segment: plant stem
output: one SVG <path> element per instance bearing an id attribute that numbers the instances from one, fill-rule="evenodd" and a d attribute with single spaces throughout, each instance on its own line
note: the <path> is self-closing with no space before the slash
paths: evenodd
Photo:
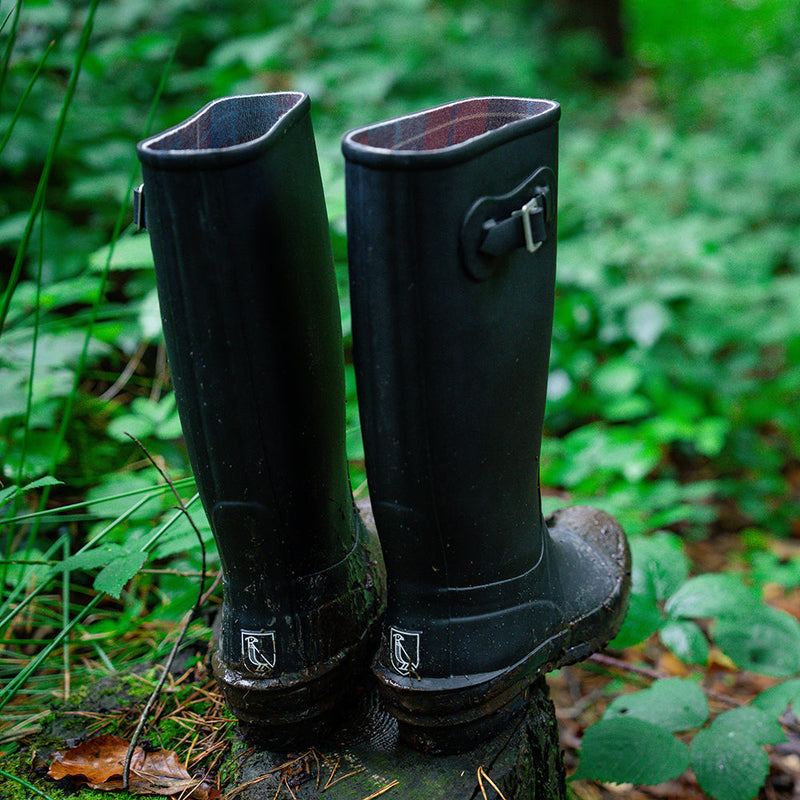
<path id="1" fill-rule="evenodd" d="M 26 789 L 47 800 L 54 800 L 51 796 L 40 790 L 27 781 L 20 777 L 12 774 L 0 768 L 0 776 L 2 776 L 17 783 Z"/>
<path id="2" fill-rule="evenodd" d="M 589 660 L 605 667 L 619 670 L 633 674 L 639 675 L 655 681 L 667 679 L 669 676 L 648 668 L 632 665 L 603 653 L 596 653 L 591 656 Z M 737 700 L 728 696 L 712 691 L 701 686 L 700 687 L 709 698 L 733 707 L 739 707 L 745 704 Z"/>
<path id="3" fill-rule="evenodd" d="M 100 0 L 92 0 L 86 21 L 84 25 L 73 68 L 66 90 L 64 99 L 50 144 L 33 202 L 7 285 L 0 306 L 0 336 L 2 336 L 12 297 L 20 278 L 23 263 L 32 234 L 34 223 L 44 208 L 44 198 L 57 151 L 66 125 L 67 114 L 75 94 L 84 59 L 87 52 L 95 15 Z M 7 49 L 7 60 L 11 51 Z"/>
<path id="4" fill-rule="evenodd" d="M 55 41 L 51 41 L 48 46 L 37 67 L 33 75 L 29 81 L 18 103 L 14 114 L 0 143 L 0 153 L 2 153 L 10 138 L 26 102 L 47 59 L 55 45 Z"/>
<path id="5" fill-rule="evenodd" d="M 72 390 L 66 400 L 51 457 L 50 475 L 55 472 L 61 448 L 71 421 L 72 412 L 88 356 L 88 351 L 101 304 L 104 297 L 114 251 L 125 220 L 128 214 L 129 204 L 126 199 L 120 206 L 112 235 L 108 254 L 97 293 L 86 328 L 82 351 L 75 369 Z M 164 90 L 171 67 L 177 51 L 178 43 L 177 39 L 175 44 L 162 72 L 161 79 L 152 102 L 145 126 L 145 133 L 149 132 L 152 126 L 159 100 Z M 127 198 L 131 197 L 138 172 L 138 162 L 131 171 L 125 196 Z M 49 488 L 45 486 L 39 506 L 43 508 L 49 496 Z M 2 330 L 2 318 L 0 318 L 0 333 Z"/>
<path id="6" fill-rule="evenodd" d="M 205 600 L 206 558 L 205 543 L 184 502 L 175 488 L 174 484 L 166 473 L 158 464 L 138 439 L 129 434 L 128 435 L 139 447 L 169 486 L 175 497 L 181 512 L 185 515 L 196 535 L 200 546 L 202 563 L 199 593 L 193 607 L 184 617 L 178 637 L 166 661 L 162 673 L 141 714 L 136 728 L 130 742 L 123 770 L 123 790 L 127 791 L 129 787 L 130 767 L 138 739 L 152 707 L 159 694 L 191 622 L 199 611 Z"/>
<path id="7" fill-rule="evenodd" d="M 2 95 L 8 71 L 12 51 L 16 40 L 19 21 L 22 4 L 22 0 L 18 1 L 12 13 L 11 11 L 4 21 L 3 28 L 13 13 L 13 20 L 9 38 L 3 58 L 2 66 L 0 69 L 0 106 L 2 99 Z"/>

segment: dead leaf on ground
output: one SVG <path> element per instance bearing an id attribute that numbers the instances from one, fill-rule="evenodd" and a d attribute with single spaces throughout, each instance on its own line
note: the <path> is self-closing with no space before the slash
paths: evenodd
<path id="1" fill-rule="evenodd" d="M 67 778 L 102 791 L 120 791 L 123 785 L 123 770 L 130 742 L 112 735 L 103 735 L 87 741 L 67 751 L 55 751 L 47 775 L 56 780 Z M 138 745 L 134 750 L 130 770 L 129 791 L 136 794 L 180 795 L 195 800 L 210 800 L 213 791 L 207 783 L 192 778 L 174 751 L 156 751 L 147 753 Z"/>

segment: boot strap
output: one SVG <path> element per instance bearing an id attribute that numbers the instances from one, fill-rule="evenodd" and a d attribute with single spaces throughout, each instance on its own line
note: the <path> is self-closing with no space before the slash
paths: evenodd
<path id="1" fill-rule="evenodd" d="M 555 217 L 555 204 L 554 200 L 555 176 L 551 169 L 543 166 L 506 195 L 483 197 L 473 204 L 466 216 L 461 236 L 466 269 L 474 279 L 483 280 L 489 277 L 497 267 L 501 258 L 522 247 L 532 254 L 548 239 L 548 231 Z"/>
<path id="2" fill-rule="evenodd" d="M 133 221 L 135 226 L 138 231 L 147 230 L 145 208 L 145 190 L 144 183 L 133 189 Z"/>

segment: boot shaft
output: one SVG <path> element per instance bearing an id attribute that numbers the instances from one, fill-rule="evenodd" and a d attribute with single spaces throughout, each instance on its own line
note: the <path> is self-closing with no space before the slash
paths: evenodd
<path id="1" fill-rule="evenodd" d="M 355 131 L 345 137 L 349 251 L 355 361 L 371 497 L 379 532 L 384 539 L 389 579 L 402 575 L 404 601 L 425 609 L 427 577 L 421 574 L 416 598 L 407 597 L 409 578 L 424 569 L 452 575 L 451 588 L 468 587 L 512 579 L 534 566 L 542 556 L 538 470 L 551 334 L 555 271 L 555 224 L 558 105 L 551 102 L 480 97 Z M 526 249 L 524 215 L 516 212 L 535 197 L 541 198 L 542 213 L 533 214 L 533 228 L 544 241 Z M 480 250 L 493 223 L 508 241 L 491 255 Z"/>
<path id="2" fill-rule="evenodd" d="M 227 98 L 213 102 L 179 126 L 139 144 L 147 197 L 147 225 L 151 235 L 167 348 L 187 446 L 203 503 L 212 524 L 240 531 L 251 512 L 237 505 L 257 500 L 263 507 L 257 527 L 269 526 L 282 541 L 264 568 L 272 582 L 314 573 L 341 560 L 353 545 L 352 529 L 338 541 L 328 533 L 352 516 L 345 455 L 343 357 L 340 320 L 325 206 L 306 97 L 299 92 Z M 221 555 L 234 569 L 240 548 L 221 546 Z"/>

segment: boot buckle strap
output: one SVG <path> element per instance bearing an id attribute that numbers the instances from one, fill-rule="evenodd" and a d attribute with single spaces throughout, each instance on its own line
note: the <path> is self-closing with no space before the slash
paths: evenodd
<path id="1" fill-rule="evenodd" d="M 504 195 L 483 197 L 476 201 L 468 211 L 463 224 L 461 234 L 462 253 L 466 270 L 475 280 L 485 280 L 506 261 L 506 257 L 518 250 L 524 249 L 528 254 L 536 253 L 553 232 L 555 219 L 555 175 L 553 170 L 542 166 L 510 192 Z"/>

